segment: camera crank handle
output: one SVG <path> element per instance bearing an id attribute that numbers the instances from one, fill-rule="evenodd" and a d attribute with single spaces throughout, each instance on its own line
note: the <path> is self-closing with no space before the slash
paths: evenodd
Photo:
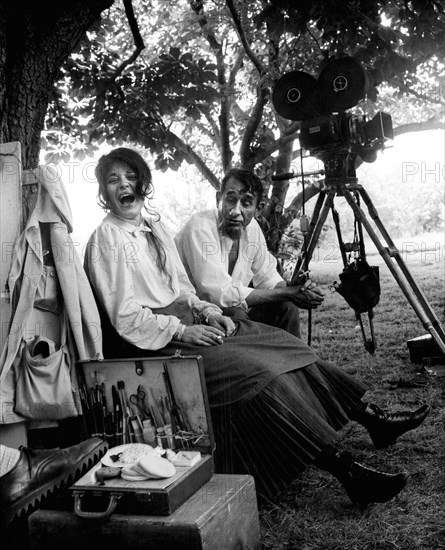
<path id="1" fill-rule="evenodd" d="M 320 169 L 322 170 L 310 171 L 302 173 L 300 171 L 299 173 L 293 172 L 286 172 L 278 174 L 275 174 L 271 176 L 272 181 L 281 181 L 300 177 L 307 176 L 321 175 L 325 174 L 325 169 Z"/>

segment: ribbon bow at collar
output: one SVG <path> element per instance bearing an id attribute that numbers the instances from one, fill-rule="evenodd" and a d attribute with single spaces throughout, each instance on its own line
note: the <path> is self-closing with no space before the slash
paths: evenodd
<path id="1" fill-rule="evenodd" d="M 145 233 L 151 233 L 152 231 L 152 229 L 146 224 L 140 226 L 133 232 L 133 236 L 136 236 L 137 232 L 144 234 Z"/>

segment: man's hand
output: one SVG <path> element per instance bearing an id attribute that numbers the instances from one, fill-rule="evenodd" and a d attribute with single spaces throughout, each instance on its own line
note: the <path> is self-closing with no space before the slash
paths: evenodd
<path id="1" fill-rule="evenodd" d="M 218 345 L 223 343 L 223 337 L 225 336 L 225 332 L 215 327 L 204 325 L 192 325 L 186 327 L 181 339 L 182 342 L 190 343 L 195 345 L 208 346 Z"/>
<path id="2" fill-rule="evenodd" d="M 294 292 L 292 294 L 291 299 L 299 308 L 304 309 L 314 309 L 318 307 L 324 300 L 324 293 L 322 289 L 313 281 L 311 279 L 307 279 L 302 286 L 288 287 L 288 290 L 294 289 Z"/>
<path id="3" fill-rule="evenodd" d="M 224 332 L 225 336 L 230 336 L 234 332 L 236 328 L 235 324 L 231 318 L 222 315 L 218 313 L 214 313 L 209 315 L 207 321 L 209 325 L 218 329 Z"/>

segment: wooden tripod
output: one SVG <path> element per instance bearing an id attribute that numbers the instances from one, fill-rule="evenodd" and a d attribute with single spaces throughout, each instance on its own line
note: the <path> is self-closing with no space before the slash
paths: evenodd
<path id="1" fill-rule="evenodd" d="M 333 209 L 335 195 L 344 196 L 356 218 L 364 227 L 389 269 L 400 288 L 425 328 L 430 334 L 440 348 L 441 352 L 445 354 L 445 332 L 427 299 L 415 280 L 385 228 L 378 215 L 377 211 L 365 189 L 357 183 L 357 178 L 348 177 L 343 180 L 333 178 L 333 182 L 326 180 L 317 200 L 311 220 L 307 236 L 307 246 L 298 259 L 292 279 L 297 279 L 303 265 L 308 265 L 310 261 L 329 211 Z M 366 216 L 355 196 L 361 197 L 366 205 L 370 216 L 376 228 L 380 233 L 380 237 Z M 340 246 L 344 260 L 344 248 Z M 386 241 L 386 247 L 382 242 L 381 237 Z"/>

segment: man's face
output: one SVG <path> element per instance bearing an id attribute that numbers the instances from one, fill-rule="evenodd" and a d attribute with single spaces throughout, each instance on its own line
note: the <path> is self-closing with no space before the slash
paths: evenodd
<path id="1" fill-rule="evenodd" d="M 239 239 L 244 229 L 248 226 L 255 214 L 258 208 L 257 199 L 252 193 L 248 191 L 246 186 L 235 178 L 231 177 L 226 184 L 223 192 L 217 196 L 218 203 L 219 225 L 219 231 L 233 240 Z"/>

